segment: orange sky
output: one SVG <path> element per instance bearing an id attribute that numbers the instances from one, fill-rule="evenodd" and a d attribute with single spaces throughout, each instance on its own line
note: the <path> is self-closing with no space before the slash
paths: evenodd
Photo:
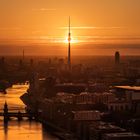
<path id="1" fill-rule="evenodd" d="M 72 37 L 74 41 L 77 45 L 92 44 L 140 44 L 140 7 L 140 0 L 0 0 L 0 44 L 17 45 L 28 45 L 33 44 L 42 45 L 42 44 L 47 46 L 51 45 L 65 45 L 64 41 L 65 41 L 68 33 L 67 28 L 69 14 L 71 17 L 72 31 Z"/>

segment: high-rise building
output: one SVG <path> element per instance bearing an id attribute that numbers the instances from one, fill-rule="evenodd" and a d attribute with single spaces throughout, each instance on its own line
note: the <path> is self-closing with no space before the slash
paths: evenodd
<path id="1" fill-rule="evenodd" d="M 115 64 L 120 64 L 120 54 L 117 50 L 117 52 L 115 52 Z"/>
<path id="2" fill-rule="evenodd" d="M 22 56 L 23 56 L 23 60 L 24 62 L 25 54 L 24 50 L 23 49 Z"/>
<path id="3" fill-rule="evenodd" d="M 34 60 L 32 59 L 30 59 L 30 66 L 32 67 L 34 63 Z"/>
<path id="4" fill-rule="evenodd" d="M 0 58 L 0 69 L 3 71 L 5 71 L 6 65 L 5 61 L 5 57 L 1 57 L 3 58 Z"/>

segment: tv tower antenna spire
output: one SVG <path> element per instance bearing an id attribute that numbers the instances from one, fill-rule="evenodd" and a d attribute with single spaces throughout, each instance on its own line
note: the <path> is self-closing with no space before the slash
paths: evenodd
<path id="1" fill-rule="evenodd" d="M 69 17 L 69 27 L 68 40 L 68 67 L 70 71 L 71 69 L 71 29 L 70 16 Z"/>

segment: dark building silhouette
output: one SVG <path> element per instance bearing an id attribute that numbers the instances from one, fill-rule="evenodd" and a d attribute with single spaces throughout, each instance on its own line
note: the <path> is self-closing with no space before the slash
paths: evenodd
<path id="1" fill-rule="evenodd" d="M 19 69 L 23 69 L 23 60 L 21 58 L 19 61 Z"/>
<path id="2" fill-rule="evenodd" d="M 5 71 L 6 64 L 5 63 L 5 57 L 2 57 L 0 60 L 0 69 L 3 71 Z"/>
<path id="3" fill-rule="evenodd" d="M 34 60 L 32 59 L 30 59 L 30 66 L 33 66 L 34 62 Z"/>
<path id="4" fill-rule="evenodd" d="M 115 52 L 115 64 L 118 64 L 116 65 L 120 64 L 120 54 L 117 50 L 117 52 Z"/>
<path id="5" fill-rule="evenodd" d="M 22 53 L 23 60 L 23 62 L 25 58 L 25 54 L 24 49 Z"/>

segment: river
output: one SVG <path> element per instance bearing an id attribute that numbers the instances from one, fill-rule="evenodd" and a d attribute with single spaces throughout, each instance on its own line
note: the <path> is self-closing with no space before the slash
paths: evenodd
<path id="1" fill-rule="evenodd" d="M 11 119 L 13 120 L 9 121 L 7 125 L 4 125 L 3 123 L 3 119 L 1 116 L 0 121 L 0 140 L 57 140 L 59 139 L 53 136 L 48 132 L 43 127 L 39 122 L 24 120 L 20 122 L 19 122 L 15 119 Z M 28 87 L 28 85 L 13 85 L 11 88 L 7 89 L 7 94 L 4 94 L 0 93 L 0 110 L 2 110 L 4 105 L 5 101 L 7 102 L 9 109 L 20 109 L 25 107 L 23 103 L 20 99 L 19 97 L 24 93 L 25 93 Z"/>

